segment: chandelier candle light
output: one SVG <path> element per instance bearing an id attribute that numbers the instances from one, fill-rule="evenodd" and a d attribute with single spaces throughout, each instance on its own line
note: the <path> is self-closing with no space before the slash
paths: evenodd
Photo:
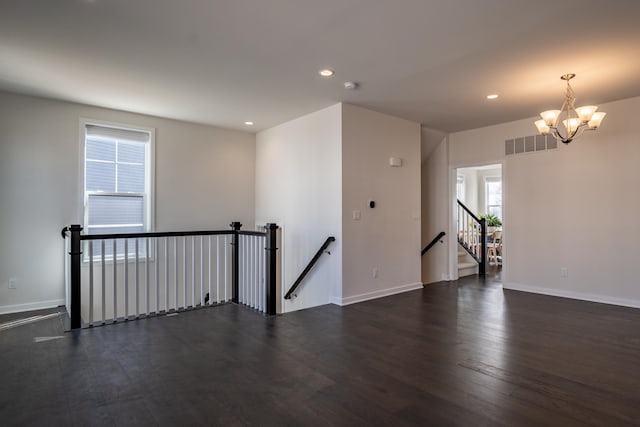
<path id="1" fill-rule="evenodd" d="M 575 96 L 570 84 L 570 80 L 575 77 L 575 74 L 566 74 L 560 77 L 567 83 L 565 98 L 563 105 L 560 110 L 550 110 L 540 113 L 542 119 L 534 122 L 539 132 L 544 135 L 551 134 L 558 140 L 566 144 L 570 143 L 574 139 L 581 135 L 584 130 L 597 130 L 606 114 L 605 112 L 597 112 L 598 106 L 585 106 L 574 108 Z M 564 133 L 556 126 L 563 112 L 566 118 L 562 121 L 565 130 Z"/>

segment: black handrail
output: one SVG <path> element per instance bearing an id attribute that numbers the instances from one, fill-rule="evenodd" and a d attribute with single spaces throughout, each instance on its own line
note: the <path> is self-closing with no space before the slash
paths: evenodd
<path id="1" fill-rule="evenodd" d="M 476 222 L 481 223 L 482 220 L 478 217 L 467 207 L 458 199 L 457 201 L 460 206 L 473 218 Z"/>
<path id="2" fill-rule="evenodd" d="M 484 218 L 479 218 L 467 207 L 458 199 L 457 202 L 460 207 L 469 214 L 471 218 L 477 222 L 480 228 L 480 255 L 478 258 L 464 243 L 462 246 L 479 264 L 479 275 L 486 275 L 487 255 L 487 220 Z M 461 242 L 460 237 L 458 237 L 458 241 Z"/>
<path id="3" fill-rule="evenodd" d="M 331 236 L 326 239 L 326 240 L 297 279 L 286 294 L 284 298 L 287 299 L 291 299 L 291 296 L 293 293 L 301 283 L 305 277 L 318 260 L 322 254 L 330 244 L 331 242 L 335 241 L 335 237 Z"/>
<path id="4" fill-rule="evenodd" d="M 436 242 L 446 235 L 447 234 L 443 231 L 441 231 L 426 247 L 422 250 L 421 255 L 423 255 L 432 247 L 436 244 Z"/>

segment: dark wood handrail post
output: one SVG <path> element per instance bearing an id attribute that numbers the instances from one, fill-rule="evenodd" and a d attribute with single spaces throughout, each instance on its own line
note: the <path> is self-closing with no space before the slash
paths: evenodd
<path id="1" fill-rule="evenodd" d="M 239 302 L 239 236 L 238 232 L 242 226 L 241 222 L 231 222 L 230 226 L 234 232 L 231 245 L 232 245 L 232 302 L 237 303 Z"/>
<path id="2" fill-rule="evenodd" d="M 481 261 L 479 267 L 479 275 L 486 275 L 487 255 L 487 224 L 486 226 L 487 220 L 483 217 L 480 221 L 481 232 L 480 237 L 481 251 L 482 249 L 481 256 Z"/>
<path id="3" fill-rule="evenodd" d="M 265 225 L 266 237 L 265 247 L 266 255 L 265 261 L 266 293 L 266 315 L 275 315 L 277 308 L 277 285 L 276 281 L 277 277 L 277 232 L 278 226 L 274 223 L 269 223 Z"/>
<path id="4" fill-rule="evenodd" d="M 69 230 L 71 234 L 70 251 L 69 253 L 71 257 L 70 268 L 70 285 L 71 289 L 70 308 L 71 329 L 77 329 L 82 327 L 81 306 L 81 254 L 82 256 L 80 234 L 83 229 L 81 225 L 74 224 L 69 227 Z"/>

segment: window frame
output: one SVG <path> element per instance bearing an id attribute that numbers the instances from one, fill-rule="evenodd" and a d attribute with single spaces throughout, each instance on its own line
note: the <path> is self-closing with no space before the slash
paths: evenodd
<path id="1" fill-rule="evenodd" d="M 154 231 L 155 214 L 155 128 L 86 118 L 81 118 L 79 126 L 80 130 L 79 193 L 79 209 L 78 216 L 81 220 L 85 235 L 89 233 L 88 220 L 88 201 L 90 195 L 136 197 L 142 196 L 144 207 L 144 219 L 143 226 L 144 232 Z M 86 151 L 87 129 L 89 125 L 148 133 L 150 141 L 142 143 L 147 144 L 145 151 L 145 193 L 121 192 L 89 192 L 85 190 L 86 178 Z M 117 261 L 121 261 L 125 258 L 124 254 L 117 254 Z M 105 260 L 112 261 L 113 255 L 105 254 Z M 152 254 L 146 254 L 143 256 L 152 258 Z M 88 262 L 88 254 L 82 258 Z"/>

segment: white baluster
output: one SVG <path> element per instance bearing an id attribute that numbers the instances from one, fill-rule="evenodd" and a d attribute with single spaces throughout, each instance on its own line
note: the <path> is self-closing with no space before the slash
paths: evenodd
<path id="1" fill-rule="evenodd" d="M 211 254 L 212 246 L 212 239 L 210 234 L 208 237 L 208 284 L 209 302 L 210 306 L 213 302 L 212 285 L 212 270 L 211 272 L 212 264 L 212 252 Z"/>
<path id="2" fill-rule="evenodd" d="M 139 316 L 139 240 L 140 239 L 136 238 L 134 243 L 135 247 L 135 317 L 138 318 Z"/>
<path id="3" fill-rule="evenodd" d="M 93 278 L 94 274 L 93 259 L 93 241 L 89 239 L 88 243 L 89 259 L 89 325 L 92 325 L 93 321 L 94 297 L 94 283 Z"/>
<path id="4" fill-rule="evenodd" d="M 128 304 L 129 295 L 128 286 L 128 239 L 124 239 L 124 263 L 125 297 L 125 319 L 128 319 L 129 315 Z"/>
<path id="5" fill-rule="evenodd" d="M 178 241 L 176 236 L 174 239 L 174 272 L 175 280 L 174 287 L 175 295 L 174 308 L 177 312 L 178 306 L 178 282 L 179 284 L 178 277 L 179 277 L 178 272 Z"/>
<path id="6" fill-rule="evenodd" d="M 187 236 L 182 236 L 183 244 L 183 299 L 183 309 L 186 309 L 187 305 L 187 286 L 188 276 L 187 271 L 188 273 L 187 264 Z"/>
<path id="7" fill-rule="evenodd" d="M 159 291 L 160 273 L 159 246 L 159 239 L 155 237 L 154 242 L 154 248 L 155 270 L 155 312 L 157 315 L 160 311 L 159 306 Z"/>
<path id="8" fill-rule="evenodd" d="M 228 242 L 227 235 L 225 235 L 224 244 L 225 249 L 224 252 L 225 265 L 224 272 L 224 281 L 225 297 L 225 301 L 228 301 L 228 295 L 227 291 L 228 287 Z"/>
<path id="9" fill-rule="evenodd" d="M 196 291 L 195 284 L 195 236 L 191 236 L 191 273 L 192 295 L 192 302 L 191 306 L 195 308 L 195 289 Z"/>
<path id="10" fill-rule="evenodd" d="M 101 289 L 102 293 L 101 295 L 102 299 L 101 310 L 102 318 L 101 320 L 104 325 L 106 316 L 105 312 L 106 310 L 106 280 L 105 249 L 105 241 L 103 238 L 101 241 Z"/>
<path id="11" fill-rule="evenodd" d="M 216 297 L 217 303 L 220 303 L 220 266 L 220 251 L 219 246 L 220 248 L 220 242 L 219 235 L 217 235 L 216 238 Z"/>
<path id="12" fill-rule="evenodd" d="M 148 317 L 150 313 L 149 307 L 150 305 L 150 299 L 149 295 L 150 289 L 149 283 L 150 275 L 149 255 L 150 251 L 150 245 L 149 238 L 145 238 L 145 256 L 144 260 L 145 268 L 145 285 L 146 289 L 145 296 L 145 300 L 146 316 Z"/>
<path id="13" fill-rule="evenodd" d="M 113 255 L 113 259 L 112 257 L 113 263 L 113 321 L 115 322 L 117 319 L 117 241 L 115 238 L 113 241 L 113 249 L 112 247 Z"/>

